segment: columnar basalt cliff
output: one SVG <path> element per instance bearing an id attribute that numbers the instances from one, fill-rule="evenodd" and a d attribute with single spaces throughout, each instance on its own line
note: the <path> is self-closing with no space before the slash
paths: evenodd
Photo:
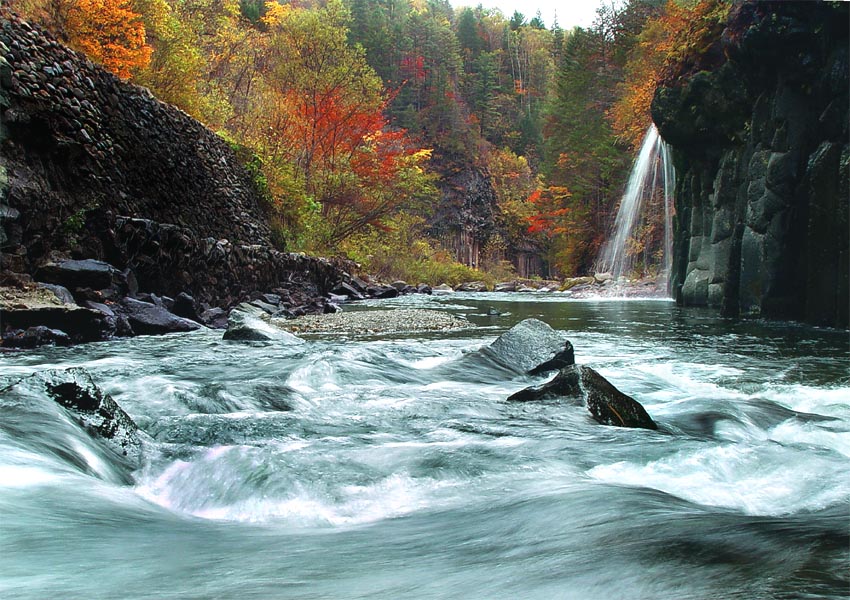
<path id="1" fill-rule="evenodd" d="M 844 327 L 848 325 L 848 277 L 850 273 L 848 234 L 848 172 L 850 165 L 848 131 L 848 4 L 839 2 L 756 2 L 736 3 L 720 41 L 696 62 L 658 88 L 651 112 L 663 138 L 672 145 L 677 174 L 675 253 L 672 281 L 677 298 L 682 304 L 716 306 L 725 316 L 754 315 Z"/>
<path id="2" fill-rule="evenodd" d="M 259 195 L 250 176 L 224 140 L 181 111 L 154 98 L 146 89 L 125 83 L 6 10 L 0 8 L 0 202 L 2 273 L 35 274 L 45 262 L 59 257 L 99 259 L 133 271 L 141 291 L 173 296 L 187 291 L 199 301 L 226 307 L 253 294 L 286 287 L 302 299 L 327 294 L 340 277 L 340 271 L 328 261 L 273 250 Z"/>
<path id="3" fill-rule="evenodd" d="M 495 192 L 491 182 L 490 175 L 486 170 L 476 167 L 455 168 L 447 167 L 440 185 L 441 201 L 431 223 L 432 233 L 442 241 L 445 247 L 453 249 L 457 261 L 470 266 L 479 266 L 482 250 L 496 228 L 496 217 L 498 210 Z"/>

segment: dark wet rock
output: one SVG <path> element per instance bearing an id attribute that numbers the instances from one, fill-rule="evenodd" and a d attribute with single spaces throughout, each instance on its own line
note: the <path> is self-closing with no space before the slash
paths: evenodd
<path id="1" fill-rule="evenodd" d="M 260 295 L 260 299 L 269 304 L 275 306 L 280 306 L 282 299 L 280 295 L 271 293 L 265 293 Z"/>
<path id="2" fill-rule="evenodd" d="M 556 331 L 547 324 L 537 319 L 525 319 L 500 336 L 491 344 L 479 351 L 484 355 L 515 372 L 525 373 L 548 364 L 573 363 L 573 349 L 564 332 Z"/>
<path id="3" fill-rule="evenodd" d="M 416 291 L 418 294 L 432 295 L 433 292 L 431 286 L 423 283 L 417 286 Z"/>
<path id="4" fill-rule="evenodd" d="M 74 298 L 70 291 L 65 287 L 60 285 L 39 282 L 37 287 L 49 290 L 64 304 L 74 304 L 76 303 Z"/>
<path id="5" fill-rule="evenodd" d="M 249 304 L 255 307 L 260 309 L 267 314 L 271 315 L 275 314 L 279 310 L 277 306 L 268 303 L 258 299 L 250 302 Z"/>
<path id="6" fill-rule="evenodd" d="M 52 279 L 36 278 L 68 287 L 77 300 L 114 301 L 144 291 L 175 298 L 183 291 L 210 306 L 229 307 L 263 292 L 292 295 L 290 306 L 309 306 L 311 300 L 325 295 L 353 267 L 343 259 L 328 260 L 285 251 L 273 244 L 262 197 L 242 158 L 226 141 L 176 107 L 159 101 L 143 88 L 121 80 L 56 41 L 50 34 L 17 18 L 4 4 L 0 12 L 0 43 L 10 51 L 0 51 L 0 94 L 3 145 L 0 163 L 0 282 L 13 273 L 34 274 L 42 265 Z M 68 274 L 75 263 L 66 259 L 92 259 L 87 268 Z"/>
<path id="7" fill-rule="evenodd" d="M 338 296 L 343 296 L 353 300 L 360 300 L 365 298 L 362 292 L 351 284 L 343 282 L 341 282 L 331 290 L 331 293 Z"/>
<path id="8" fill-rule="evenodd" d="M 348 281 L 349 285 L 353 287 L 359 293 L 365 295 L 370 284 L 363 279 L 357 276 L 351 276 Z"/>
<path id="9" fill-rule="evenodd" d="M 574 349 L 571 342 L 566 341 L 563 349 L 556 353 L 553 358 L 542 363 L 527 372 L 530 375 L 536 375 L 559 370 L 565 367 L 575 364 Z"/>
<path id="10" fill-rule="evenodd" d="M 135 335 L 155 335 L 168 333 L 192 331 L 202 327 L 198 323 L 171 313 L 163 307 L 130 298 L 124 298 L 120 304 L 120 309 L 127 318 Z"/>
<path id="11" fill-rule="evenodd" d="M 144 292 L 137 294 L 135 299 L 145 303 L 152 304 L 158 307 L 162 308 L 166 308 L 164 303 L 162 299 L 158 295 L 151 293 Z"/>
<path id="12" fill-rule="evenodd" d="M 656 430 L 657 426 L 640 403 L 619 390 L 592 368 L 582 365 L 572 365 L 562 369 L 552 380 L 540 386 L 526 388 L 508 397 L 508 401 L 524 402 L 559 399 L 567 399 L 584 404 L 596 421 L 602 424 L 623 427 L 642 428 Z"/>
<path id="13" fill-rule="evenodd" d="M 113 278 L 121 273 L 114 267 L 103 261 L 87 259 L 85 260 L 66 260 L 49 263 L 38 269 L 36 275 L 39 280 L 49 283 L 58 284 L 70 289 L 85 288 L 100 290 L 108 288 L 113 285 Z"/>
<path id="14" fill-rule="evenodd" d="M 226 329 L 228 322 L 228 313 L 223 308 L 215 307 L 204 311 L 200 316 L 202 323 L 213 329 Z"/>
<path id="15" fill-rule="evenodd" d="M 171 312 L 180 317 L 186 318 L 198 322 L 203 322 L 198 312 L 198 307 L 197 303 L 193 297 L 185 292 L 181 292 L 174 300 Z"/>
<path id="16" fill-rule="evenodd" d="M 18 381 L 0 391 L 4 399 L 18 400 L 31 405 L 35 400 L 33 393 L 39 395 L 44 394 L 68 411 L 78 425 L 131 466 L 137 467 L 141 464 L 142 442 L 142 434 L 134 422 L 112 397 L 96 386 L 88 372 L 80 367 L 64 370 L 51 370 L 35 374 Z"/>
<path id="17" fill-rule="evenodd" d="M 484 282 L 480 281 L 475 281 L 473 282 L 466 282 L 461 284 L 457 286 L 454 290 L 458 292 L 487 292 L 487 286 Z"/>
<path id="18" fill-rule="evenodd" d="M 40 325 L 23 330 L 19 330 L 4 332 L 2 338 L 2 345 L 5 347 L 26 349 L 30 349 L 41 346 L 48 345 L 67 346 L 72 343 L 71 338 L 63 331 Z"/>
<path id="19" fill-rule="evenodd" d="M 92 301 L 86 301 L 83 305 L 87 308 L 98 311 L 109 317 L 116 317 L 115 313 L 112 308 L 105 304 Z"/>
<path id="20" fill-rule="evenodd" d="M 222 339 L 234 341 L 271 341 L 291 345 L 304 343 L 300 338 L 269 323 L 267 313 L 262 309 L 247 303 L 242 303 L 232 310 L 228 316 L 227 329 Z"/>
<path id="21" fill-rule="evenodd" d="M 389 284 L 393 287 L 398 290 L 398 291 L 403 293 L 404 289 L 410 286 L 406 282 L 401 280 L 397 280 Z"/>
<path id="22" fill-rule="evenodd" d="M 850 138 L 848 60 L 850 5 L 846 2 L 735 2 L 714 49 L 680 65 L 682 72 L 673 72 L 657 86 L 652 105 L 652 117 L 665 141 L 670 145 L 676 168 L 676 211 L 671 288 L 679 304 L 715 308 L 723 317 L 754 316 L 847 328 L 850 317 L 850 188 Z"/>
<path id="23" fill-rule="evenodd" d="M 371 298 L 381 299 L 394 298 L 399 296 L 399 290 L 391 286 L 383 285 L 374 285 L 367 288 L 367 293 Z"/>

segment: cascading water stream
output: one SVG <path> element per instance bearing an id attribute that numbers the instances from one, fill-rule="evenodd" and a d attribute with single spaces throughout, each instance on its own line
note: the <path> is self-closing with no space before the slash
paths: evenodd
<path id="1" fill-rule="evenodd" d="M 651 248 L 653 240 L 649 238 L 638 241 L 645 249 L 645 258 L 641 270 L 647 274 L 657 267 L 665 281 L 669 275 L 672 264 L 672 226 L 674 175 L 668 147 L 653 124 L 647 130 L 640 151 L 632 169 L 610 236 L 603 246 L 596 267 L 597 272 L 610 274 L 615 281 L 631 276 L 638 266 L 635 261 L 636 252 L 631 251 L 642 219 L 647 219 L 645 207 L 650 206 L 660 193 L 663 204 L 663 237 L 661 244 L 662 257 L 659 264 L 653 264 Z"/>

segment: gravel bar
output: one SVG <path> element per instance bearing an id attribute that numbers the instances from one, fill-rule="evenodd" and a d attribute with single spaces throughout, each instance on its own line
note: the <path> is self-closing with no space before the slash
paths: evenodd
<path id="1" fill-rule="evenodd" d="M 394 309 L 388 310 L 341 312 L 322 315 L 309 315 L 291 319 L 271 319 L 272 324 L 280 328 L 295 334 L 325 333 L 329 334 L 360 335 L 413 332 L 447 331 L 464 329 L 472 326 L 466 319 L 443 312 L 423 309 Z"/>

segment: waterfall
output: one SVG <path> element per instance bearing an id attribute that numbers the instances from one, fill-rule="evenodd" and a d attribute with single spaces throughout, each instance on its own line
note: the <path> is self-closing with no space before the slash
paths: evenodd
<path id="1" fill-rule="evenodd" d="M 640 275 L 647 275 L 655 268 L 666 281 L 672 266 L 672 227 L 674 174 L 667 144 L 661 138 L 654 124 L 647 129 L 640 151 L 632 169 L 610 236 L 603 246 L 596 265 L 597 272 L 610 274 L 615 281 L 632 276 L 640 267 Z M 663 239 L 653 239 L 653 224 L 646 214 L 651 208 L 658 209 L 658 204 L 663 202 Z M 644 257 L 643 264 L 637 265 L 634 259 L 642 253 Z M 654 256 L 653 250 L 662 252 L 660 261 Z"/>

